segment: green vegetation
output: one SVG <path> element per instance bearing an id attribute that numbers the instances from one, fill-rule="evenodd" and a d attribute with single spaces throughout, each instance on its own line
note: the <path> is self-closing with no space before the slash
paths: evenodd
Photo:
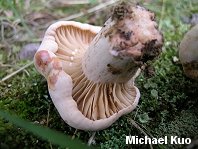
<path id="1" fill-rule="evenodd" d="M 178 48 L 181 40 L 186 32 L 189 30 L 190 26 L 182 22 L 182 18 L 189 17 L 198 12 L 198 1 L 196 0 L 139 0 L 138 3 L 155 12 L 160 29 L 164 36 L 164 41 L 163 52 L 155 63 L 148 62 L 147 66 L 152 66 L 154 69 L 147 67 L 136 80 L 135 84 L 139 89 L 141 93 L 141 97 L 138 107 L 134 111 L 127 115 L 122 117 L 107 129 L 97 132 L 93 141 L 93 145 L 105 149 L 114 148 L 112 149 L 133 148 L 150 148 L 150 145 L 129 145 L 125 144 L 125 137 L 129 135 L 144 137 L 144 133 L 157 138 L 167 136 L 175 135 L 181 138 L 190 138 L 193 140 L 198 138 L 198 98 L 197 94 L 198 88 L 198 82 L 186 77 L 182 69 L 181 63 L 173 60 L 178 57 Z M 22 46 L 32 42 L 40 42 L 46 28 L 45 24 L 62 18 L 81 11 L 84 12 L 88 9 L 98 5 L 97 1 L 93 0 L 86 6 L 82 4 L 65 6 L 59 0 L 60 4 L 44 1 L 17 0 L 1 0 L 0 5 L 1 42 L 0 45 L 0 80 L 21 67 L 30 62 L 30 60 L 19 61 L 18 56 Z M 69 126 L 62 120 L 52 102 L 48 93 L 46 81 L 36 70 L 32 65 L 5 81 L 0 83 L 0 109 L 18 117 L 63 133 L 71 138 L 76 138 L 81 140 L 86 144 L 93 133 L 79 130 L 75 134 L 75 129 Z M 60 148 L 59 146 L 44 140 L 39 137 L 3 118 L 0 118 L 0 144 L 2 148 L 25 148 L 29 149 L 44 148 Z M 75 18 L 76 21 L 85 22 L 101 26 L 107 17 L 110 7 L 108 9 L 95 12 L 79 18 Z M 174 149 L 185 148 L 186 145 L 177 145 L 163 144 L 161 145 L 153 145 L 153 149 Z M 131 120 L 135 121 L 132 125 Z M 45 10 L 44 6 L 48 7 Z M 34 16 L 38 14 L 41 16 Z"/>
<path id="2" fill-rule="evenodd" d="M 36 125 L 19 118 L 15 117 L 4 112 L 0 111 L 0 115 L 2 116 L 6 119 L 14 123 L 28 131 L 33 133 L 38 136 L 48 141 L 49 140 L 53 143 L 59 145 L 59 146 L 67 148 L 67 147 L 72 148 L 82 148 L 86 149 L 88 148 L 86 144 L 79 141 L 75 139 L 74 141 L 72 138 L 68 137 L 62 133 L 51 130 L 48 128 Z M 90 149 L 96 147 L 91 146 Z"/>

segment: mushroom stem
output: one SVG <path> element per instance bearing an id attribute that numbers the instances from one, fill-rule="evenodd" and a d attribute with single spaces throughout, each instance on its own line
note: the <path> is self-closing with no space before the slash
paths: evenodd
<path id="1" fill-rule="evenodd" d="M 157 29 L 157 24 L 154 18 L 154 14 L 144 8 L 137 5 L 135 7 L 123 2 L 122 3 L 114 7 L 110 18 L 108 19 L 103 28 L 72 21 L 64 21 L 58 22 L 50 26 L 46 32 L 41 45 L 34 57 L 34 64 L 37 69 L 47 80 L 49 93 L 55 106 L 63 119 L 68 125 L 78 129 L 96 131 L 104 129 L 108 127 L 124 114 L 128 114 L 137 106 L 140 96 L 138 88 L 134 86 L 135 77 L 137 77 L 140 71 L 139 67 L 148 60 L 154 60 L 161 53 L 161 49 L 163 42 L 163 37 Z"/>
<path id="2" fill-rule="evenodd" d="M 130 80 L 143 63 L 144 62 L 151 59 L 151 60 L 158 56 L 161 52 L 161 48 L 163 43 L 163 37 L 157 29 L 157 24 L 155 21 L 154 14 L 144 8 L 137 5 L 135 7 L 128 4 L 124 2 L 113 8 L 112 14 L 110 18 L 106 21 L 103 27 L 93 40 L 90 45 L 82 59 L 82 68 L 85 75 L 89 80 L 98 83 L 124 83 Z"/>
<path id="3" fill-rule="evenodd" d="M 182 40 L 180 44 L 179 57 L 181 61 L 183 68 L 184 71 L 187 76 L 196 80 L 198 80 L 198 24 L 196 25 L 188 31 Z"/>

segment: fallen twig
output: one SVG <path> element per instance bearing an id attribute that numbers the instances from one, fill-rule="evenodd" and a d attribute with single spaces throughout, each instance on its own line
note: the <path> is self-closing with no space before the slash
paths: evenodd
<path id="1" fill-rule="evenodd" d="M 61 1 L 61 2 L 56 1 L 52 1 L 49 3 L 56 6 L 61 4 L 64 5 L 69 5 L 82 4 L 88 4 L 91 2 L 88 0 L 69 0 L 65 1 Z"/>
<path id="2" fill-rule="evenodd" d="M 162 26 L 162 22 L 165 12 L 165 4 L 166 0 L 163 0 L 161 14 L 159 23 L 159 27 L 158 27 L 161 32 Z"/>
<path id="3" fill-rule="evenodd" d="M 31 62 L 27 64 L 19 69 L 15 71 L 3 78 L 0 82 L 1 83 L 10 78 L 24 69 L 28 67 L 34 63 L 32 60 Z"/>
<path id="4" fill-rule="evenodd" d="M 109 1 L 108 1 L 104 3 L 102 3 L 92 8 L 91 8 L 84 12 L 80 12 L 76 14 L 71 15 L 67 17 L 59 19 L 59 20 L 52 21 L 48 23 L 41 27 L 41 28 L 45 28 L 54 23 L 58 21 L 65 21 L 75 19 L 79 17 L 83 17 L 81 16 L 91 13 L 95 11 L 97 11 L 104 8 L 117 2 L 121 0 L 111 0 Z"/>
<path id="5" fill-rule="evenodd" d="M 95 130 L 93 133 L 92 131 L 92 135 L 89 139 L 88 144 L 89 147 L 91 145 L 95 136 L 96 132 Z"/>
<path id="6" fill-rule="evenodd" d="M 133 124 L 133 126 L 134 126 L 141 131 L 141 133 L 145 134 L 144 135 L 149 137 L 145 131 L 141 128 L 140 127 L 134 120 L 130 119 L 131 124 Z M 149 144 L 151 149 L 153 149 L 153 148 L 152 144 Z"/>

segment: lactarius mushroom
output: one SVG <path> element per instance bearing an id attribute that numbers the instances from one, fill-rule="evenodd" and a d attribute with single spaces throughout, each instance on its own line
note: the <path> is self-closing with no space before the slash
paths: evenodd
<path id="1" fill-rule="evenodd" d="M 128 114 L 137 106 L 140 96 L 138 88 L 134 86 L 134 80 L 141 65 L 148 60 L 155 59 L 160 53 L 163 42 L 163 38 L 157 29 L 157 24 L 154 19 L 154 14 L 139 5 L 135 6 L 128 5 L 127 3 L 123 2 L 113 8 L 111 17 L 106 22 L 102 28 L 100 27 L 80 23 L 71 21 L 64 21 L 55 23 L 48 28 L 41 44 L 34 58 L 35 65 L 38 71 L 47 79 L 49 92 L 54 104 L 64 121 L 71 126 L 78 129 L 95 131 L 104 129 L 108 127 L 124 114 Z"/>
<path id="2" fill-rule="evenodd" d="M 179 56 L 181 63 L 182 61 L 183 69 L 186 75 L 194 79 L 198 79 L 198 25 L 195 26 L 187 32 L 180 44 L 179 55 Z"/>

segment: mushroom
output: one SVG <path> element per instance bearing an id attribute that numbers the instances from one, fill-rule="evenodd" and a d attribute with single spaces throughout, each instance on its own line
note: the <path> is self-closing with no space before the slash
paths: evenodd
<path id="1" fill-rule="evenodd" d="M 35 68 L 47 79 L 49 92 L 54 104 L 62 118 L 66 123 L 75 128 L 83 130 L 98 131 L 108 127 L 123 115 L 129 113 L 136 108 L 140 97 L 140 94 L 138 88 L 134 86 L 134 81 L 140 72 L 140 68 L 145 61 L 155 59 L 160 53 L 163 42 L 163 38 L 161 34 L 157 29 L 157 23 L 155 22 L 153 13 L 138 5 L 132 6 L 124 2 L 122 2 L 113 8 L 111 17 L 107 20 L 102 28 L 97 26 L 71 21 L 61 21 L 51 25 L 47 30 L 40 46 L 34 58 Z"/>
<path id="2" fill-rule="evenodd" d="M 179 55 L 180 60 L 182 64 L 183 68 L 184 71 L 187 76 L 192 78 L 194 79 L 198 79 L 198 24 L 197 24 L 187 32 L 180 44 Z"/>

